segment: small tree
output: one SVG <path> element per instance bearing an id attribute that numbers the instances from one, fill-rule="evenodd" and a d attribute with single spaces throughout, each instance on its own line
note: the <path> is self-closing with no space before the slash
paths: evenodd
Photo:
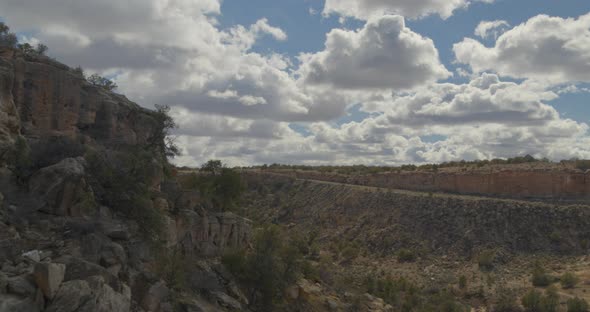
<path id="1" fill-rule="evenodd" d="M 102 88 L 108 91 L 112 91 L 118 87 L 113 81 L 107 78 L 101 76 L 97 74 L 94 74 L 87 78 L 88 82 L 89 82 L 95 86 Z"/>
<path id="2" fill-rule="evenodd" d="M 149 145 L 162 155 L 166 157 L 174 157 L 180 155 L 180 148 L 175 143 L 174 138 L 171 137 L 171 131 L 177 127 L 177 125 L 172 117 L 169 115 L 170 107 L 166 105 L 161 105 L 155 104 L 156 112 L 156 116 L 155 114 L 157 124 L 152 136 L 149 140 Z"/>
<path id="3" fill-rule="evenodd" d="M 18 42 L 16 35 L 14 33 L 10 32 L 10 28 L 5 24 L 2 22 L 0 22 L 0 47 L 4 47 L 15 48 Z"/>

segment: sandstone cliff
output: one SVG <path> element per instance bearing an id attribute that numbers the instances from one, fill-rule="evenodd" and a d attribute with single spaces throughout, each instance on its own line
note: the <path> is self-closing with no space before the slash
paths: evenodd
<path id="1" fill-rule="evenodd" d="M 11 142 L 19 134 L 33 138 L 38 137 L 61 136 L 78 139 L 89 144 L 93 143 L 110 146 L 143 144 L 152 136 L 156 121 L 152 112 L 130 101 L 122 95 L 106 91 L 89 83 L 78 73 L 66 66 L 45 56 L 26 58 L 18 51 L 0 48 L 0 142 Z"/>
<path id="2" fill-rule="evenodd" d="M 582 200 L 590 199 L 590 171 L 586 172 L 570 169 L 529 169 L 506 167 L 494 170 L 470 170 L 462 172 L 429 172 L 407 171 L 380 173 L 350 176 L 341 174 L 325 173 L 314 171 L 298 171 L 274 170 L 273 172 L 298 178 L 387 188 L 411 190 L 426 192 L 442 192 L 500 197 L 531 199 Z"/>

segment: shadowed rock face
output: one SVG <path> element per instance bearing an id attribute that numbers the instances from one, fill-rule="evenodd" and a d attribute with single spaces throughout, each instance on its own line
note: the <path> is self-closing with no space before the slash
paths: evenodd
<path id="1" fill-rule="evenodd" d="M 108 92 L 85 81 L 83 77 L 64 65 L 45 57 L 26 59 L 16 51 L 0 50 L 0 142 L 10 140 L 20 133 L 29 137 L 54 136 L 64 136 L 72 138 L 84 138 L 88 141 L 110 146 L 125 145 L 134 145 L 144 143 L 152 136 L 156 121 L 152 112 L 130 101 L 126 97 Z"/>

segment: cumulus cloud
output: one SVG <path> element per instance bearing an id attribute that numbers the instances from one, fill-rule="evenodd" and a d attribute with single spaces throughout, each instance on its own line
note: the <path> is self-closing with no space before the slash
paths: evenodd
<path id="1" fill-rule="evenodd" d="M 476 72 L 492 70 L 503 76 L 534 79 L 552 84 L 556 84 L 572 82 L 590 82 L 590 13 L 576 18 L 564 18 L 541 15 L 532 18 L 526 22 L 511 29 L 499 36 L 493 47 L 487 47 L 478 41 L 467 37 L 461 42 L 454 45 L 453 49 L 457 59 L 461 63 L 467 64 Z"/>
<path id="2" fill-rule="evenodd" d="M 518 82 L 502 81 L 499 76 L 529 77 L 556 75 L 555 81 L 564 81 L 563 77 L 579 77 L 573 80 L 586 80 L 585 37 L 572 35 L 588 33 L 587 17 L 558 21 L 559 28 L 535 34 L 532 20 L 499 36 L 495 47 L 489 49 L 471 38 L 475 48 L 469 51 L 465 41 L 455 46 L 456 58 L 473 69 L 474 73 L 459 72 L 472 81 L 463 84 L 439 83 L 452 74 L 441 63 L 434 43 L 405 26 L 403 17 L 383 13 L 396 13 L 413 18 L 436 14 L 446 17 L 473 1 L 461 0 L 379 1 L 327 0 L 324 12 L 366 19 L 366 24 L 357 30 L 334 29 L 327 34 L 325 47 L 318 52 L 303 54 L 293 63 L 289 56 L 271 52 L 258 54 L 254 48 L 263 35 L 282 42 L 289 39 L 285 31 L 273 25 L 272 17 L 262 18 L 252 24 L 222 28 L 216 19 L 221 13 L 219 0 L 182 0 L 78 1 L 2 0 L 0 12 L 10 12 L 2 17 L 13 29 L 26 34 L 31 42 L 45 42 L 50 48 L 51 55 L 73 66 L 81 65 L 91 71 L 114 76 L 121 92 L 143 105 L 150 106 L 155 103 L 172 105 L 171 113 L 180 126 L 176 139 L 185 154 L 176 160 L 178 164 L 196 165 L 212 158 L 222 159 L 232 165 L 272 163 L 339 164 L 395 164 L 513 156 L 528 153 L 556 158 L 590 157 L 588 125 L 564 118 L 547 103 L 561 94 L 583 89 L 563 86 L 547 89 L 545 84 L 534 79 Z M 369 115 L 364 120 L 335 125 L 332 121 L 344 115 L 351 105 L 358 104 Z M 536 51 L 526 45 L 552 46 L 560 49 L 543 52 Z M 302 122 L 306 135 L 292 129 L 291 122 Z M 557 58 L 565 50 L 577 55 L 571 60 Z M 488 68 L 498 74 L 481 74 Z M 428 136 L 439 137 L 438 141 L 428 140 Z M 491 35 L 489 26 L 482 34 Z M 574 71 L 579 76 L 567 76 Z"/>
<path id="3" fill-rule="evenodd" d="M 481 21 L 476 28 L 474 34 L 480 38 L 484 39 L 492 37 L 494 40 L 510 26 L 509 23 L 503 20 L 497 20 L 495 21 Z"/>
<path id="4" fill-rule="evenodd" d="M 453 15 L 453 12 L 458 9 L 465 8 L 475 1 L 467 0 L 398 0 L 394 1 L 388 0 L 326 0 L 323 12 L 324 15 L 337 14 L 347 17 L 351 17 L 363 20 L 367 20 L 372 17 L 393 14 L 401 15 L 410 18 L 419 18 L 435 14 L 445 19 Z M 491 3 L 495 0 L 478 0 L 481 2 Z"/>
<path id="5" fill-rule="evenodd" d="M 418 34 L 405 27 L 404 18 L 400 16 L 386 15 L 369 20 L 363 28 L 355 31 L 339 29 L 335 29 L 328 33 L 324 51 L 312 54 L 305 54 L 300 57 L 303 64 L 299 72 L 307 84 L 325 84 L 344 89 L 369 89 L 373 88 L 388 89 L 406 89 L 449 77 L 451 73 L 440 63 L 438 52 L 433 41 Z"/>

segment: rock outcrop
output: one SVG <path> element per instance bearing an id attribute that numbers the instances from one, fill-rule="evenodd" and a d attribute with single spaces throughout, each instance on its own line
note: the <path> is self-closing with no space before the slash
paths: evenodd
<path id="1" fill-rule="evenodd" d="M 144 144 L 152 135 L 157 122 L 152 111 L 142 108 L 121 95 L 106 91 L 89 83 L 78 73 L 62 64 L 43 56 L 36 57 L 32 59 L 25 58 L 19 51 L 0 49 L 0 142 L 12 142 L 20 133 L 26 137 L 51 137 L 60 136 L 84 140 L 89 143 L 94 142 L 108 146 Z"/>
<path id="2" fill-rule="evenodd" d="M 121 166 L 134 167 L 127 161 L 110 161 L 115 154 L 131 155 L 130 149 L 144 150 L 151 145 L 159 120 L 155 112 L 142 108 L 124 97 L 88 83 L 80 74 L 64 65 L 43 56 L 25 56 L 19 51 L 0 48 L 0 192 L 0 311 L 101 312 L 113 311 L 170 312 L 183 305 L 189 311 L 225 311 L 238 309 L 248 303 L 231 276 L 219 263 L 219 256 L 228 248 L 245 248 L 249 246 L 251 221 L 230 213 L 219 213 L 212 207 L 203 207 L 198 192 L 181 191 L 173 177 L 164 177 L 165 158 L 156 151 L 147 154 L 137 179 L 130 179 L 133 183 L 110 184 L 113 172 Z M 17 179 L 14 163 L 10 164 L 6 154 L 22 136 L 32 148 L 38 143 L 50 145 L 54 142 L 74 142 L 82 152 L 68 157 L 54 148 L 51 155 L 35 155 L 40 159 Z M 95 155 L 111 166 L 94 167 L 89 154 Z M 152 233 L 143 222 L 149 221 L 156 228 Z M 114 193 L 116 200 L 107 201 L 103 198 Z M 172 264 L 186 263 L 187 271 Z M 158 221 L 162 221 L 163 235 L 160 234 Z M 85 151 L 92 151 L 84 157 L 77 157 Z M 199 261 L 199 266 L 188 266 L 194 261 Z M 191 287 L 178 287 L 185 282 Z M 184 301 L 175 301 L 180 296 Z"/>

